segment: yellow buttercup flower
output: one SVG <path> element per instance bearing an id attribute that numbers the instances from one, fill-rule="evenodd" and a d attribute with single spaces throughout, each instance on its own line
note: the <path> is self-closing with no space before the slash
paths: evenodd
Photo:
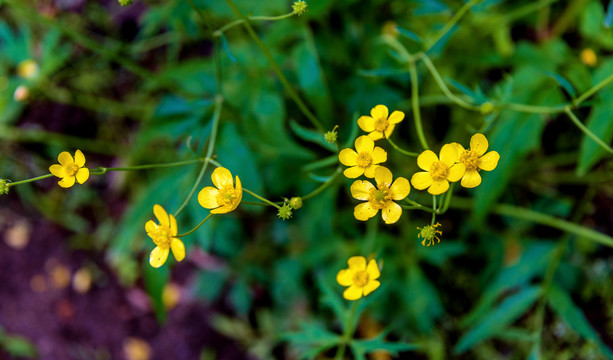
<path id="1" fill-rule="evenodd" d="M 215 187 L 206 187 L 201 190 L 198 195 L 198 201 L 203 208 L 212 209 L 210 213 L 217 214 L 221 214 L 233 211 L 239 204 L 242 198 L 242 187 L 241 182 L 238 176 L 236 176 L 236 186 L 235 188 L 231 172 L 227 169 L 222 167 L 217 167 L 213 172 L 211 176 L 212 181 Z"/>
<path id="2" fill-rule="evenodd" d="M 455 143 L 459 156 L 459 162 L 465 166 L 466 171 L 461 180 L 461 186 L 468 188 L 473 188 L 477 186 L 481 183 L 481 177 L 478 170 L 492 171 L 496 166 L 501 156 L 495 151 L 486 152 L 488 148 L 488 142 L 486 138 L 483 134 L 477 133 L 471 137 L 470 144 L 470 149 L 464 149 L 461 144 Z"/>
<path id="3" fill-rule="evenodd" d="M 389 112 L 387 107 L 383 105 L 378 105 L 371 109 L 371 116 L 361 116 L 358 120 L 359 127 L 364 131 L 369 133 L 368 136 L 374 140 L 378 140 L 384 137 L 389 139 L 394 129 L 396 124 L 400 123 L 404 118 L 405 114 L 400 111 L 395 111 L 388 117 Z"/>
<path id="4" fill-rule="evenodd" d="M 343 292 L 343 297 L 348 300 L 356 300 L 371 293 L 380 286 L 380 282 L 377 280 L 380 276 L 380 272 L 375 260 L 371 259 L 367 267 L 366 259 L 361 256 L 356 256 L 349 258 L 348 263 L 349 269 L 344 269 L 339 271 L 336 278 L 338 283 L 342 286 L 350 286 Z"/>
<path id="5" fill-rule="evenodd" d="M 153 208 L 154 213 L 159 223 L 158 225 L 154 221 L 150 220 L 145 224 L 145 229 L 148 235 L 157 246 L 151 251 L 149 260 L 151 267 L 158 268 L 165 263 L 171 250 L 176 260 L 180 262 L 185 258 L 185 247 L 183 242 L 176 237 L 178 230 L 176 219 L 172 214 L 169 216 L 162 206 L 156 204 Z"/>
<path id="6" fill-rule="evenodd" d="M 428 188 L 429 193 L 435 195 L 441 194 L 448 190 L 449 186 L 449 181 L 454 182 L 459 181 L 465 173 L 466 169 L 464 163 L 456 163 L 459 157 L 457 149 L 454 144 L 445 144 L 440 151 L 440 160 L 433 151 L 427 150 L 421 153 L 417 159 L 417 164 L 425 172 L 419 172 L 414 174 L 411 179 L 411 183 L 416 189 L 421 190 Z"/>
<path id="7" fill-rule="evenodd" d="M 348 148 L 341 150 L 339 154 L 339 159 L 342 164 L 351 167 L 346 169 L 343 173 L 347 178 L 356 178 L 364 174 L 365 177 L 373 178 L 375 173 L 375 169 L 381 166 L 376 165 L 387 161 L 387 155 L 386 151 L 379 147 L 375 147 L 374 141 L 369 137 L 364 135 L 357 138 L 355 142 L 356 152 L 352 149 Z"/>
<path id="8" fill-rule="evenodd" d="M 68 188 L 75 184 L 75 180 L 82 185 L 89 177 L 89 169 L 84 167 L 86 160 L 83 154 L 80 150 L 76 150 L 74 159 L 68 152 L 64 151 L 59 154 L 58 159 L 59 164 L 54 164 L 49 167 L 49 171 L 55 176 L 56 176 L 62 179 L 57 183 L 64 188 Z"/>
<path id="9" fill-rule="evenodd" d="M 38 74 L 39 70 L 38 65 L 33 59 L 28 59 L 19 63 L 17 67 L 17 72 L 18 76 L 19 76 L 26 79 L 30 79 L 34 77 Z"/>
<path id="10" fill-rule="evenodd" d="M 598 59 L 596 54 L 594 50 L 590 48 L 586 48 L 581 51 L 580 56 L 581 61 L 585 64 L 591 67 L 593 67 L 597 65 Z"/>
<path id="11" fill-rule="evenodd" d="M 392 224 L 398 221 L 402 213 L 402 208 L 392 200 L 402 200 L 410 193 L 410 185 L 408 179 L 401 177 L 398 178 L 392 183 L 393 176 L 390 170 L 384 167 L 380 167 L 375 170 L 374 176 L 377 187 L 368 181 L 362 180 L 355 181 L 350 188 L 352 196 L 357 199 L 367 201 L 356 206 L 354 210 L 354 215 L 357 220 L 364 221 L 375 216 L 382 209 L 382 218 L 386 224 Z"/>

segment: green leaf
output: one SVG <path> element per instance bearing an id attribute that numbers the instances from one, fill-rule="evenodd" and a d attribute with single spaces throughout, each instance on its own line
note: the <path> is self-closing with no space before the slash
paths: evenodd
<path id="1" fill-rule="evenodd" d="M 454 354 L 461 354 L 480 342 L 490 338 L 510 325 L 527 311 L 539 297 L 542 289 L 538 286 L 531 286 L 525 288 L 503 300 L 496 308 L 482 318 L 483 320 L 466 333 L 459 341 L 454 350 Z"/>
<path id="2" fill-rule="evenodd" d="M 413 263 L 409 269 L 405 287 L 403 287 L 402 293 L 405 304 L 405 308 L 410 312 L 407 314 L 418 331 L 425 333 L 431 333 L 434 329 L 436 319 L 443 315 L 443 308 L 436 288 L 424 274 L 418 266 Z"/>
<path id="3" fill-rule="evenodd" d="M 320 289 L 322 293 L 321 302 L 332 310 L 335 316 L 341 323 L 345 323 L 346 317 L 347 317 L 345 305 L 344 305 L 343 301 L 339 295 L 342 290 L 339 287 L 337 291 L 332 289 L 321 274 L 317 276 L 317 282 Z"/>
<path id="4" fill-rule="evenodd" d="M 145 286 L 145 288 L 152 302 L 157 319 L 160 324 L 164 324 L 166 321 L 166 310 L 163 303 L 162 298 L 163 289 L 169 281 L 170 277 L 170 273 L 169 268 L 171 260 L 169 259 L 166 264 L 159 268 L 154 268 L 147 262 L 143 262 L 143 271 Z"/>
<path id="5" fill-rule="evenodd" d="M 575 305 L 570 297 L 565 291 L 554 285 L 553 284 L 549 291 L 547 299 L 549 305 L 553 311 L 565 321 L 568 326 L 578 333 L 584 338 L 592 341 L 597 344 L 603 354 L 611 360 L 613 357 L 613 353 L 609 347 L 605 344 L 603 342 L 598 334 L 590 324 L 586 318 L 582 310 Z"/>
<path id="6" fill-rule="evenodd" d="M 547 71 L 543 72 L 549 76 L 555 79 L 562 88 L 573 98 L 577 96 L 574 88 L 570 82 L 568 80 L 561 76 L 553 72 Z"/>
<path id="7" fill-rule="evenodd" d="M 579 26 L 580 33 L 588 38 L 593 38 L 599 36 L 603 25 L 604 14 L 604 10 L 602 4 L 598 1 L 590 1 L 581 15 Z"/>
<path id="8" fill-rule="evenodd" d="M 288 341 L 295 347 L 301 350 L 300 359 L 315 359 L 317 355 L 337 345 L 340 341 L 340 336 L 329 331 L 320 324 L 313 322 L 304 322 L 300 324 L 300 331 L 291 333 L 282 334 L 281 337 L 283 340 Z"/>
<path id="9" fill-rule="evenodd" d="M 604 26 L 607 26 L 605 27 L 610 28 L 613 23 L 613 0 L 611 0 L 609 3 L 604 21 Z"/>
<path id="10" fill-rule="evenodd" d="M 222 126 L 218 139 L 217 147 L 218 161 L 232 172 L 233 176 L 239 176 L 243 186 L 257 193 L 262 193 L 263 189 L 263 185 L 258 167 L 254 155 L 240 132 L 239 133 L 238 126 L 234 123 L 227 123 Z"/>
<path id="11" fill-rule="evenodd" d="M 222 270 L 223 271 L 202 271 L 197 275 L 194 292 L 197 296 L 202 298 L 209 302 L 213 302 L 218 298 L 222 291 L 228 276 L 227 272 Z"/>
<path id="12" fill-rule="evenodd" d="M 239 279 L 232 287 L 229 294 L 229 298 L 230 302 L 237 313 L 243 316 L 247 316 L 251 307 L 251 303 L 252 301 L 250 291 L 248 286 L 243 279 Z"/>
<path id="13" fill-rule="evenodd" d="M 424 41 L 418 35 L 409 30 L 403 28 L 397 25 L 396 24 L 396 29 L 400 35 L 401 35 L 409 39 L 419 43 L 421 43 Z"/>
<path id="14" fill-rule="evenodd" d="M 0 349 L 3 349 L 11 355 L 16 357 L 20 357 L 32 359 L 33 358 L 37 358 L 37 349 L 33 343 L 26 338 L 21 336 L 9 335 L 5 333 L 1 327 L 0 329 Z"/>
<path id="15" fill-rule="evenodd" d="M 289 123 L 291 129 L 297 136 L 303 140 L 315 143 L 331 151 L 336 151 L 336 145 L 326 142 L 323 134 L 315 130 L 309 129 L 300 125 L 294 120 L 292 119 Z"/>
<path id="16" fill-rule="evenodd" d="M 383 351 L 387 352 L 393 356 L 398 356 L 398 352 L 410 351 L 418 348 L 418 346 L 410 343 L 392 342 L 385 342 L 384 339 L 386 334 L 383 332 L 374 338 L 365 340 L 353 340 L 351 343 L 351 348 L 357 356 L 363 356 L 374 351 Z"/>

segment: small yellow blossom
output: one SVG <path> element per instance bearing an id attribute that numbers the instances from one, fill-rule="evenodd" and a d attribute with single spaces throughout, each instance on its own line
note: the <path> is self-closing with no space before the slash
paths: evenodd
<path id="1" fill-rule="evenodd" d="M 82 185 L 89 177 L 89 169 L 84 167 L 86 160 L 84 155 L 80 150 L 76 150 L 74 158 L 67 152 L 65 151 L 59 154 L 58 159 L 59 164 L 54 164 L 49 167 L 49 171 L 55 176 L 62 179 L 57 183 L 64 188 L 68 188 L 74 185 L 75 181 Z"/>
<path id="2" fill-rule="evenodd" d="M 581 50 L 580 57 L 581 61 L 585 64 L 591 67 L 592 67 L 596 66 L 597 62 L 597 56 L 593 49 L 589 48 L 588 48 Z"/>
<path id="3" fill-rule="evenodd" d="M 183 242 L 176 237 L 178 230 L 176 219 L 173 215 L 169 215 L 162 206 L 156 204 L 153 208 L 154 214 L 160 224 L 156 224 L 153 220 L 146 221 L 145 228 L 147 234 L 157 246 L 151 251 L 149 261 L 151 266 L 155 268 L 161 267 L 166 261 L 169 255 L 171 249 L 176 260 L 180 262 L 185 258 L 185 247 Z"/>
<path id="4" fill-rule="evenodd" d="M 203 208 L 212 209 L 210 213 L 217 214 L 221 214 L 230 212 L 237 208 L 242 198 L 242 187 L 241 182 L 238 176 L 236 176 L 236 186 L 235 188 L 231 172 L 227 168 L 219 167 L 213 171 L 211 178 L 215 187 L 206 187 L 201 190 L 198 195 L 198 201 Z"/>
<path id="5" fill-rule="evenodd" d="M 416 227 L 421 232 L 418 234 L 418 238 L 420 237 L 423 239 L 421 243 L 424 246 L 429 246 L 434 245 L 435 238 L 439 244 L 441 239 L 437 235 L 442 235 L 442 231 L 435 229 L 442 225 L 439 223 L 437 223 L 433 225 L 427 225 L 422 228 Z"/>
<path id="6" fill-rule="evenodd" d="M 395 111 L 388 117 L 389 112 L 387 107 L 383 105 L 378 105 L 371 109 L 371 116 L 361 116 L 358 120 L 359 127 L 364 131 L 369 133 L 368 135 L 371 139 L 376 140 L 383 138 L 389 138 L 391 135 L 396 125 L 404 119 L 405 114 L 400 111 Z"/>
<path id="7" fill-rule="evenodd" d="M 465 166 L 466 171 L 461 180 L 461 185 L 466 188 L 473 188 L 477 186 L 481 183 L 481 177 L 478 170 L 492 171 L 496 166 L 501 156 L 495 151 L 486 152 L 488 148 L 488 142 L 486 138 L 483 134 L 477 133 L 471 137 L 470 144 L 470 149 L 464 149 L 462 145 L 455 143 L 459 156 L 459 162 Z"/>
<path id="8" fill-rule="evenodd" d="M 308 4 L 304 1 L 300 0 L 302 1 L 295 1 L 292 6 L 293 12 L 294 14 L 301 15 L 306 12 Z"/>
<path id="9" fill-rule="evenodd" d="M 363 174 L 369 178 L 374 178 L 375 169 L 381 166 L 376 165 L 387 161 L 387 152 L 380 147 L 375 147 L 374 141 L 369 137 L 364 135 L 357 138 L 355 142 L 356 151 L 349 148 L 343 149 L 339 154 L 339 159 L 342 164 L 350 167 L 345 170 L 343 174 L 349 178 L 357 178 Z"/>
<path id="10" fill-rule="evenodd" d="M 380 276 L 380 272 L 375 260 L 371 259 L 367 267 L 366 259 L 361 256 L 356 256 L 349 258 L 348 263 L 349 269 L 344 269 L 339 271 L 336 278 L 338 283 L 342 286 L 349 286 L 343 293 L 343 297 L 348 300 L 356 300 L 371 293 L 380 286 L 380 282 L 377 280 Z"/>
<path id="11" fill-rule="evenodd" d="M 368 181 L 364 180 L 355 181 L 351 186 L 350 190 L 352 195 L 355 199 L 367 201 L 356 206 L 354 210 L 354 215 L 357 220 L 364 221 L 375 216 L 382 209 L 382 218 L 386 224 L 392 224 L 398 221 L 402 213 L 402 208 L 392 200 L 398 201 L 404 199 L 410 193 L 410 185 L 408 179 L 401 177 L 398 178 L 392 183 L 393 176 L 390 170 L 384 167 L 380 167 L 375 170 L 374 178 L 378 187 L 376 187 Z"/>
<path id="12" fill-rule="evenodd" d="M 18 64 L 17 68 L 17 72 L 18 76 L 19 76 L 26 79 L 30 79 L 34 77 L 38 74 L 39 70 L 38 64 L 33 60 L 31 59 L 27 59 Z"/>
<path id="13" fill-rule="evenodd" d="M 433 151 L 429 150 L 424 151 L 418 156 L 417 161 L 418 166 L 425 171 L 416 173 L 411 177 L 411 183 L 416 189 L 421 190 L 428 188 L 429 193 L 435 195 L 441 194 L 448 190 L 449 186 L 449 181 L 454 182 L 459 181 L 465 173 L 466 169 L 464 163 L 456 163 L 459 159 L 458 151 L 455 144 L 445 144 L 440 151 L 440 160 Z"/>

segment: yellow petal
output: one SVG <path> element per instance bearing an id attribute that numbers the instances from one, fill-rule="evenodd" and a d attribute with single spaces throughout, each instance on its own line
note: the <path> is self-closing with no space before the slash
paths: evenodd
<path id="1" fill-rule="evenodd" d="M 178 232 L 178 228 L 176 218 L 171 214 L 169 215 L 170 225 L 170 236 L 176 236 Z"/>
<path id="2" fill-rule="evenodd" d="M 88 179 L 90 174 L 89 169 L 85 168 L 80 168 L 75 175 L 76 175 L 76 180 L 81 184 L 82 184 Z"/>
<path id="3" fill-rule="evenodd" d="M 338 272 L 336 279 L 339 284 L 340 285 L 344 286 L 348 286 L 352 285 L 354 272 L 349 269 L 343 269 Z"/>
<path id="4" fill-rule="evenodd" d="M 360 176 L 364 173 L 364 168 L 356 166 L 354 166 L 350 168 L 345 169 L 343 173 L 347 178 L 352 178 L 350 179 L 356 178 Z"/>
<path id="5" fill-rule="evenodd" d="M 152 220 L 148 220 L 145 225 L 145 229 L 149 237 L 153 238 L 157 231 L 158 225 Z"/>
<path id="6" fill-rule="evenodd" d="M 429 171 L 431 167 L 434 162 L 438 161 L 438 158 L 434 152 L 430 150 L 426 150 L 420 154 L 417 159 L 417 164 L 422 170 Z"/>
<path id="7" fill-rule="evenodd" d="M 389 138 L 390 138 L 393 131 L 395 127 L 395 125 L 391 124 L 384 130 L 384 136 L 382 137 Z"/>
<path id="8" fill-rule="evenodd" d="M 414 174 L 411 178 L 411 183 L 416 189 L 421 190 L 425 189 L 432 185 L 433 181 L 433 180 L 429 173 L 427 172 L 419 172 Z"/>
<path id="9" fill-rule="evenodd" d="M 375 170 L 381 166 L 375 165 L 369 165 L 368 167 L 364 168 L 364 176 L 368 178 L 373 178 L 375 175 Z"/>
<path id="10" fill-rule="evenodd" d="M 161 267 L 166 261 L 168 257 L 169 253 L 169 249 L 168 248 L 162 249 L 161 247 L 157 246 L 152 250 L 153 251 L 150 253 L 150 257 L 149 261 L 152 267 L 157 268 Z"/>
<path id="11" fill-rule="evenodd" d="M 478 167 L 483 170 L 488 171 L 495 169 L 497 165 L 500 158 L 500 155 L 495 151 L 490 151 L 479 159 L 479 162 Z"/>
<path id="12" fill-rule="evenodd" d="M 445 144 L 442 148 L 440 152 L 440 161 L 441 161 L 446 164 L 450 167 L 459 160 L 459 156 L 456 145 L 452 144 Z"/>
<path id="13" fill-rule="evenodd" d="M 371 115 L 373 119 L 376 119 L 383 118 L 387 119 L 389 114 L 388 109 L 386 106 L 382 105 L 378 105 L 371 109 Z"/>
<path id="14" fill-rule="evenodd" d="M 182 261 L 185 257 L 186 252 L 185 247 L 183 242 L 177 238 L 172 238 L 171 241 L 171 249 L 173 254 L 175 258 L 178 262 Z"/>
<path id="15" fill-rule="evenodd" d="M 212 181 L 215 186 L 219 189 L 220 189 L 225 186 L 228 185 L 233 187 L 233 181 L 231 172 L 227 169 L 222 167 L 217 167 L 213 172 L 211 176 Z"/>
<path id="16" fill-rule="evenodd" d="M 466 171 L 465 165 L 462 163 L 457 163 L 450 167 L 449 172 L 447 178 L 450 181 L 455 182 L 460 180 L 464 175 Z"/>
<path id="17" fill-rule="evenodd" d="M 380 282 L 377 280 L 370 280 L 363 288 L 363 295 L 366 296 L 375 290 L 380 286 Z"/>
<path id="18" fill-rule="evenodd" d="M 387 159 L 387 152 L 383 149 L 380 147 L 375 147 L 371 154 L 372 162 L 374 164 L 379 164 L 385 162 Z"/>
<path id="19" fill-rule="evenodd" d="M 159 224 L 165 227 L 169 227 L 170 226 L 169 217 L 167 213 L 163 207 L 157 204 L 155 204 L 153 208 L 154 215 L 155 215 L 158 220 Z"/>
<path id="20" fill-rule="evenodd" d="M 353 183 L 350 188 L 350 191 L 353 197 L 358 200 L 363 200 L 363 201 L 367 200 L 370 194 L 370 190 L 374 188 L 374 185 L 368 181 L 362 180 L 358 180 Z"/>
<path id="21" fill-rule="evenodd" d="M 54 164 L 49 167 L 49 170 L 54 176 L 62 178 L 66 176 L 66 173 L 64 167 L 58 164 Z"/>
<path id="22" fill-rule="evenodd" d="M 223 214 L 231 212 L 233 209 L 232 205 L 231 204 L 227 204 L 227 205 L 222 206 L 211 210 L 210 213 L 215 214 Z"/>
<path id="23" fill-rule="evenodd" d="M 68 188 L 74 185 L 75 181 L 75 177 L 73 176 L 67 176 L 69 177 L 65 177 L 58 182 L 59 185 L 64 188 Z"/>
<path id="24" fill-rule="evenodd" d="M 388 120 L 389 124 L 396 124 L 400 122 L 404 119 L 405 115 L 403 112 L 399 111 L 395 111 L 390 115 Z"/>
<path id="25" fill-rule="evenodd" d="M 388 224 L 392 224 L 398 221 L 402 213 L 402 209 L 399 205 L 395 203 L 390 201 L 388 205 L 384 208 L 382 210 L 382 217 L 385 223 Z"/>
<path id="26" fill-rule="evenodd" d="M 348 166 L 355 166 L 357 163 L 357 158 L 358 154 L 352 149 L 348 148 L 341 150 L 339 154 L 339 160 L 343 165 Z"/>
<path id="27" fill-rule="evenodd" d="M 383 138 L 383 133 L 379 131 L 374 131 L 368 134 L 368 136 L 374 141 L 379 140 Z"/>
<path id="28" fill-rule="evenodd" d="M 484 155 L 488 148 L 488 142 L 486 138 L 483 134 L 477 133 L 471 137 L 470 143 L 470 147 L 472 151 L 475 151 L 478 155 L 479 156 Z"/>
<path id="29" fill-rule="evenodd" d="M 377 214 L 378 210 L 372 207 L 369 202 L 364 202 L 364 203 L 357 205 L 354 209 L 354 216 L 357 220 L 364 221 L 365 221 L 373 217 Z"/>
<path id="30" fill-rule="evenodd" d="M 390 188 L 390 189 L 392 193 L 392 199 L 395 200 L 401 200 L 405 198 L 410 192 L 410 184 L 409 182 L 406 178 L 400 177 L 395 180 Z"/>
<path id="31" fill-rule="evenodd" d="M 363 131 L 367 132 L 371 132 L 375 130 L 374 122 L 375 124 L 375 122 L 373 118 L 369 116 L 362 116 L 357 120 L 358 125 Z"/>
<path id="32" fill-rule="evenodd" d="M 449 189 L 449 182 L 446 180 L 440 180 L 436 181 L 433 181 L 432 185 L 428 188 L 428 193 L 429 193 L 433 195 L 438 195 L 443 193 Z"/>
<path id="33" fill-rule="evenodd" d="M 73 163 L 74 163 L 73 158 L 68 152 L 64 151 L 65 152 L 61 152 L 58 156 L 58 162 L 63 166 L 69 165 Z"/>
<path id="34" fill-rule="evenodd" d="M 75 155 L 75 162 L 77 166 L 82 167 L 85 165 L 86 160 L 84 155 L 80 150 L 76 150 Z"/>
<path id="35" fill-rule="evenodd" d="M 386 186 L 390 186 L 392 182 L 393 178 L 393 176 L 390 170 L 382 166 L 379 166 L 375 171 L 374 177 L 378 188 L 380 188 L 385 185 Z"/>
<path id="36" fill-rule="evenodd" d="M 198 201 L 201 206 L 207 209 L 212 209 L 216 208 L 220 206 L 217 201 L 217 195 L 219 194 L 219 190 L 213 187 L 205 187 L 198 193 Z"/>
<path id="37" fill-rule="evenodd" d="M 481 183 L 481 177 L 477 170 L 471 170 L 473 171 L 466 172 L 466 173 L 463 177 L 461 183 L 462 186 L 466 188 L 473 188 L 477 186 Z"/>
<path id="38" fill-rule="evenodd" d="M 366 270 L 366 259 L 362 256 L 354 256 L 348 259 L 348 263 L 349 269 L 354 271 L 361 270 Z"/>
<path id="39" fill-rule="evenodd" d="M 373 279 L 371 280 L 378 279 L 380 276 L 380 272 L 377 264 L 375 260 L 371 259 L 368 264 L 366 270 L 369 276 L 369 279 Z"/>
<path id="40" fill-rule="evenodd" d="M 354 285 L 352 285 L 344 291 L 343 296 L 345 299 L 350 300 L 356 300 L 362 297 L 362 288 L 358 287 Z"/>
<path id="41" fill-rule="evenodd" d="M 465 150 L 465 148 L 460 144 L 456 142 L 450 143 L 455 146 L 457 151 L 458 155 L 461 155 Z"/>
<path id="42" fill-rule="evenodd" d="M 374 148 L 374 140 L 369 137 L 365 135 L 358 137 L 355 142 L 355 146 L 357 153 L 365 152 L 371 154 Z"/>
<path id="43" fill-rule="evenodd" d="M 236 176 L 236 183 L 235 192 L 238 194 L 236 198 L 233 203 L 233 210 L 237 208 L 237 207 L 240 203 L 241 202 L 243 193 L 242 188 L 242 184 L 238 176 Z"/>

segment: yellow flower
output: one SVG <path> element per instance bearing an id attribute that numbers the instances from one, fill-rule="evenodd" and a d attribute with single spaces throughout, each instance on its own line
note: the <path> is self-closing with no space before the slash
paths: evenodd
<path id="1" fill-rule="evenodd" d="M 375 260 L 371 259 L 367 266 L 365 257 L 360 256 L 356 256 L 349 258 L 348 263 L 349 269 L 344 269 L 339 271 L 336 278 L 338 283 L 342 286 L 350 286 L 343 292 L 343 297 L 348 300 L 356 300 L 371 293 L 380 286 L 380 282 L 377 280 L 380 276 L 380 272 Z"/>
<path id="2" fill-rule="evenodd" d="M 459 155 L 455 144 L 445 144 L 440 151 L 440 160 L 433 151 L 427 150 L 421 153 L 417 159 L 417 164 L 425 172 L 419 172 L 414 174 L 411 179 L 411 183 L 416 189 L 421 190 L 428 188 L 429 193 L 435 195 L 441 194 L 448 190 L 449 186 L 449 181 L 455 182 L 461 179 L 465 172 L 465 167 L 463 163 L 457 163 Z"/>
<path id="3" fill-rule="evenodd" d="M 359 127 L 364 131 L 369 133 L 368 136 L 374 140 L 378 140 L 384 137 L 389 139 L 394 129 L 395 125 L 401 122 L 404 118 L 405 114 L 400 111 L 395 111 L 388 117 L 389 112 L 387 107 L 383 105 L 378 105 L 371 109 L 371 116 L 361 116 L 358 120 Z"/>
<path id="4" fill-rule="evenodd" d="M 597 63 L 598 59 L 596 54 L 593 49 L 589 48 L 588 48 L 581 50 L 580 57 L 581 61 L 585 64 L 591 67 L 594 67 Z"/>
<path id="5" fill-rule="evenodd" d="M 343 149 L 339 154 L 339 159 L 342 164 L 351 167 L 344 171 L 344 175 L 349 178 L 356 178 L 364 174 L 365 177 L 374 178 L 375 169 L 381 166 L 376 165 L 387 161 L 387 155 L 386 151 L 379 147 L 375 147 L 374 141 L 369 137 L 364 135 L 357 138 L 355 142 L 355 147 L 357 151 L 349 148 Z"/>
<path id="6" fill-rule="evenodd" d="M 481 177 L 478 170 L 492 171 L 496 166 L 501 156 L 495 151 L 486 152 L 488 148 L 488 142 L 486 138 L 483 134 L 477 133 L 471 137 L 470 144 L 470 149 L 464 149 L 462 145 L 455 143 L 459 156 L 459 162 L 465 166 L 466 171 L 461 180 L 461 186 L 468 188 L 473 188 L 477 186 L 481 183 Z"/>
<path id="7" fill-rule="evenodd" d="M 59 154 L 58 159 L 59 164 L 54 164 L 49 167 L 49 171 L 55 176 L 62 179 L 57 183 L 64 188 L 68 188 L 75 184 L 75 180 L 82 185 L 89 177 L 89 169 L 84 167 L 86 160 L 83 154 L 80 150 L 76 150 L 74 159 L 68 152 L 64 151 Z"/>
<path id="8" fill-rule="evenodd" d="M 36 76 L 37 75 L 39 70 L 38 65 L 35 61 L 31 59 L 27 59 L 18 64 L 17 68 L 17 72 L 18 76 L 19 76 L 26 79 L 30 79 Z"/>
<path id="9" fill-rule="evenodd" d="M 392 174 L 390 170 L 384 167 L 380 167 L 375 170 L 375 179 L 377 187 L 368 181 L 359 180 L 354 182 L 351 186 L 350 190 L 353 197 L 359 200 L 365 200 L 366 202 L 356 206 L 354 210 L 354 215 L 357 220 L 364 221 L 375 216 L 381 208 L 382 211 L 382 218 L 386 224 L 392 224 L 398 221 L 402 212 L 402 208 L 391 200 L 402 200 L 410 193 L 410 185 L 408 180 L 402 177 L 397 178 L 392 184 Z"/>
<path id="10" fill-rule="evenodd" d="M 150 220 L 145 224 L 145 229 L 148 235 L 153 241 L 157 245 L 150 254 L 149 262 L 152 267 L 158 268 L 165 263 L 171 250 L 176 260 L 180 262 L 185 258 L 185 247 L 183 242 L 176 237 L 178 230 L 176 219 L 173 215 L 168 215 L 162 206 L 156 204 L 153 208 L 154 213 L 159 223 L 158 225 L 154 221 Z"/>
<path id="11" fill-rule="evenodd" d="M 231 172 L 227 168 L 219 167 L 213 171 L 211 178 L 215 187 L 205 187 L 199 192 L 198 201 L 203 208 L 212 209 L 210 213 L 217 214 L 221 214 L 233 211 L 239 204 L 242 198 L 242 186 L 239 177 L 236 175 L 236 186 L 235 188 Z"/>

